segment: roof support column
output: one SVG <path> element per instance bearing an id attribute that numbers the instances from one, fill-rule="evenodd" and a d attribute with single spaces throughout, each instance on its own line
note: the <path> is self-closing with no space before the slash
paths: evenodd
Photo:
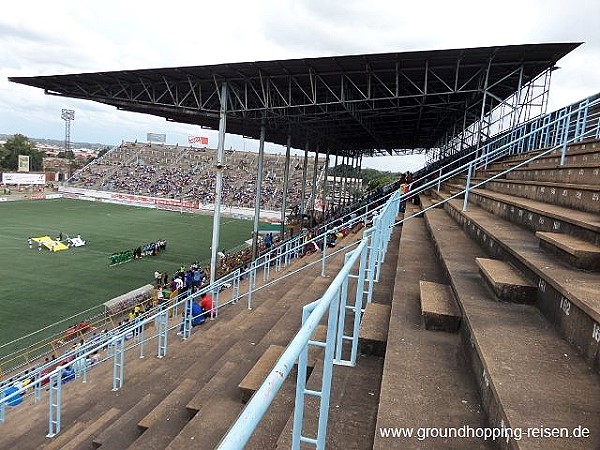
<path id="1" fill-rule="evenodd" d="M 301 190 L 301 213 L 305 215 L 306 209 L 306 198 L 305 200 L 306 193 L 306 188 L 307 168 L 308 160 L 309 142 L 307 141 L 305 148 L 303 167 L 303 178 Z"/>
<path id="2" fill-rule="evenodd" d="M 326 152 L 325 165 L 324 163 L 323 176 L 322 196 L 323 206 L 323 218 L 325 218 L 328 214 L 329 207 L 329 203 L 327 199 L 328 193 L 328 183 L 329 161 L 329 148 Z"/>
<path id="3" fill-rule="evenodd" d="M 487 99 L 487 95 L 489 83 L 489 74 L 491 69 L 492 59 L 491 57 L 488 62 L 487 70 L 485 74 L 484 89 L 482 102 L 482 106 L 480 116 L 478 129 L 477 144 L 477 152 L 476 157 L 479 156 L 479 150 L 481 146 L 483 130 L 483 122 L 485 115 L 485 111 Z"/>
<path id="4" fill-rule="evenodd" d="M 338 184 L 338 177 L 339 173 L 338 162 L 338 155 L 336 152 L 335 157 L 334 166 L 335 166 L 333 186 L 333 191 L 332 198 L 334 210 L 334 212 L 336 211 L 339 205 L 339 194 L 340 190 Z"/>
<path id="5" fill-rule="evenodd" d="M 524 67 L 522 64 L 519 71 L 519 78 L 517 90 L 514 96 L 514 106 L 512 112 L 511 127 L 515 127 L 519 123 L 521 108 L 521 93 L 523 82 L 523 77 Z"/>
<path id="6" fill-rule="evenodd" d="M 287 201 L 289 182 L 290 151 L 291 147 L 291 134 L 288 134 L 287 140 L 286 151 L 286 155 L 284 173 L 284 177 L 283 196 L 281 214 L 281 239 L 283 239 L 285 235 L 285 224 L 287 205 Z"/>
<path id="7" fill-rule="evenodd" d="M 260 215 L 260 206 L 263 174 L 264 152 L 264 145 L 266 129 L 264 115 L 261 123 L 258 158 L 258 169 L 256 185 L 255 213 L 253 230 L 252 251 L 252 260 L 256 259 L 258 252 L 258 231 Z"/>
<path id="8" fill-rule="evenodd" d="M 215 167 L 216 171 L 215 200 L 213 222 L 213 230 L 211 252 L 211 261 L 210 280 L 211 284 L 215 281 L 217 269 L 217 255 L 219 243 L 220 219 L 220 215 L 222 191 L 222 182 L 224 163 L 223 165 L 224 155 L 224 145 L 226 129 L 226 123 L 227 103 L 228 91 L 227 84 L 223 83 L 221 88 L 220 109 L 220 115 L 217 150 Z"/>
<path id="9" fill-rule="evenodd" d="M 357 191 L 358 189 L 362 195 L 363 188 L 362 190 L 362 161 L 363 155 L 361 154 L 358 160 L 358 167 L 357 186 Z"/>
<path id="10" fill-rule="evenodd" d="M 348 171 L 349 157 L 347 156 L 342 156 L 343 175 L 342 184 L 342 207 L 345 207 L 347 203 L 347 183 Z"/>
<path id="11" fill-rule="evenodd" d="M 314 216 L 314 207 L 316 202 L 317 190 L 317 182 L 318 166 L 319 146 L 317 145 L 316 149 L 313 169 L 312 186 L 312 193 L 311 197 L 310 208 L 311 216 Z"/>
<path id="12" fill-rule="evenodd" d="M 353 179 L 352 183 L 353 189 L 353 201 L 352 203 L 356 202 L 356 201 L 358 197 L 357 193 L 358 189 L 358 156 L 354 156 L 353 159 Z"/>

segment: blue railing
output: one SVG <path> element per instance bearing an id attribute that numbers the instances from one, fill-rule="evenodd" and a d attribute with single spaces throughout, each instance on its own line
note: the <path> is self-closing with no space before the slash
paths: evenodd
<path id="1" fill-rule="evenodd" d="M 373 219 L 373 226 L 367 229 L 356 249 L 346 253 L 344 265 L 322 297 L 318 300 L 303 307 L 301 328 L 283 353 L 266 379 L 217 448 L 225 450 L 243 448 L 297 361 L 298 365 L 292 448 L 297 449 L 301 443 L 310 443 L 319 448 L 324 448 L 326 432 L 333 364 L 354 366 L 357 360 L 359 328 L 364 308 L 373 290 L 365 291 L 365 284 L 372 286 L 378 275 L 393 228 L 393 224 L 400 208 L 400 194 L 397 190 Z M 306 376 L 309 345 L 324 348 L 324 362 L 321 389 L 316 391 L 306 389 Z M 313 396 L 319 398 L 320 402 L 317 437 L 308 437 L 301 434 L 304 411 L 305 396 Z M 311 337 L 324 316 L 328 311 L 326 342 L 311 341 Z M 348 310 L 353 314 L 352 335 L 345 335 L 345 321 Z M 349 291 L 349 279 L 357 279 L 356 289 L 353 295 Z M 348 359 L 344 359 L 343 347 L 349 341 L 351 346 Z"/>

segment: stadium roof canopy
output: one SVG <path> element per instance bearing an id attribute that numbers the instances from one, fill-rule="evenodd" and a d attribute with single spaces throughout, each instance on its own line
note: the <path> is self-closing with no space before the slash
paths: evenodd
<path id="1" fill-rule="evenodd" d="M 546 43 L 462 49 L 370 54 L 136 70 L 29 77 L 9 77 L 10 81 L 44 89 L 47 94 L 97 101 L 125 110 L 161 116 L 168 120 L 218 129 L 223 82 L 227 84 L 228 94 L 226 131 L 231 133 L 259 139 L 262 120 L 266 127 L 266 141 L 285 145 L 289 133 L 293 148 L 304 148 L 308 142 L 311 152 L 318 145 L 321 151 L 342 155 L 392 153 L 399 149 L 425 149 L 435 147 L 450 129 L 461 130 L 480 119 L 482 111 L 488 112 L 523 86 L 554 66 L 557 61 L 577 47 L 581 43 Z"/>

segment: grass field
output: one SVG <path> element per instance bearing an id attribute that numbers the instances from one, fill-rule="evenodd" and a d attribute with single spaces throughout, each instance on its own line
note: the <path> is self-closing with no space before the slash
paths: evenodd
<path id="1" fill-rule="evenodd" d="M 188 265 L 194 261 L 209 261 L 212 236 L 212 216 L 191 214 L 76 200 L 59 199 L 55 200 L 10 202 L 0 203 L 0 345 L 81 311 L 103 303 L 112 298 L 153 281 L 154 270 L 172 273 L 182 265 Z M 110 268 L 109 257 L 111 253 L 127 250 L 157 239 L 167 239 L 167 250 L 154 257 L 148 257 Z M 27 238 L 47 235 L 54 238 L 61 232 L 73 236 L 79 234 L 87 241 L 86 246 L 53 253 L 45 249 L 39 252 L 36 245 L 30 250 L 27 244 Z M 251 236 L 252 221 L 221 218 L 220 250 L 227 250 L 240 244 Z"/>

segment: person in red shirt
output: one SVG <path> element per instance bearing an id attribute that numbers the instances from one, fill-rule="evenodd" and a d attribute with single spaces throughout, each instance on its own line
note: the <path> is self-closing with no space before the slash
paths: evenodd
<path id="1" fill-rule="evenodd" d="M 201 298 L 200 303 L 200 305 L 205 313 L 208 315 L 212 313 L 213 307 L 213 301 L 212 296 L 206 293 L 202 293 L 200 297 Z"/>

